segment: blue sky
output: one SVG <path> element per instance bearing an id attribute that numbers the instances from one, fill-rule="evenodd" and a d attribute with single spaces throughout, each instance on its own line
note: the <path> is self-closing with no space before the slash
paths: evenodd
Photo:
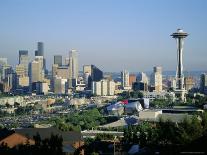
<path id="1" fill-rule="evenodd" d="M 207 1 L 205 0 L 1 0 L 0 5 L 0 57 L 7 57 L 10 64 L 14 65 L 18 63 L 18 50 L 27 49 L 32 57 L 38 41 L 44 42 L 45 48 L 45 56 L 47 60 L 47 65 L 50 70 L 53 59 L 53 55 L 60 54 L 67 57 L 69 49 L 76 48 L 79 52 L 79 61 L 81 70 L 83 64 L 94 64 L 105 71 L 118 71 L 125 69 L 132 71 L 151 71 L 153 66 L 162 65 L 164 70 L 176 70 L 176 42 L 170 36 L 171 33 L 175 32 L 177 28 L 181 28 L 190 34 L 185 40 L 184 51 L 184 70 L 206 70 L 207 66 L 207 46 L 206 42 L 207 30 Z"/>

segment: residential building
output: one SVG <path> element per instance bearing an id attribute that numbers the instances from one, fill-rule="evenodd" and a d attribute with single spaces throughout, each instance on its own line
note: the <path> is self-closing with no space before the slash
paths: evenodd
<path id="1" fill-rule="evenodd" d="M 102 81 L 93 82 L 92 85 L 92 92 L 94 95 L 101 96 L 113 96 L 115 91 L 115 82 L 113 81 L 108 80 L 104 79 L 100 80 Z"/>

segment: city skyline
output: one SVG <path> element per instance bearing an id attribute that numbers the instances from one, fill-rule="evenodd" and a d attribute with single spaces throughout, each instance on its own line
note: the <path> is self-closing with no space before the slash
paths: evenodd
<path id="1" fill-rule="evenodd" d="M 131 72 L 142 71 L 148 71 L 152 70 L 152 66 L 162 66 L 164 70 L 176 70 L 176 49 L 174 40 L 169 35 L 178 28 L 182 28 L 191 35 L 186 40 L 184 46 L 184 71 L 199 70 L 206 70 L 207 64 L 204 62 L 207 55 L 205 44 L 205 39 L 206 33 L 204 30 L 207 25 L 205 18 L 207 2 L 201 0 L 196 2 L 188 1 L 180 1 L 166 2 L 161 0 L 156 2 L 150 1 L 133 1 L 129 2 L 119 1 L 99 1 L 101 2 L 89 1 L 80 3 L 72 1 L 47 1 L 41 2 L 42 6 L 36 5 L 31 1 L 25 2 L 26 1 L 13 1 L 1 2 L 0 13 L 2 24 L 0 31 L 2 35 L 0 42 L 0 49 L 1 57 L 6 57 L 11 65 L 15 66 L 18 62 L 18 50 L 28 50 L 30 57 L 34 55 L 36 49 L 37 51 L 36 42 L 44 42 L 44 54 L 47 61 L 47 68 L 51 70 L 54 55 L 61 55 L 67 58 L 69 50 L 74 48 L 78 51 L 79 67 L 81 71 L 84 64 L 94 64 L 105 71 L 119 71 L 126 69 Z"/>

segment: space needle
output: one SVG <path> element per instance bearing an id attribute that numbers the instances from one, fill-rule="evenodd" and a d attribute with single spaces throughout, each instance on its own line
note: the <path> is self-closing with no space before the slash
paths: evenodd
<path id="1" fill-rule="evenodd" d="M 177 63 L 176 80 L 176 86 L 175 93 L 179 100 L 185 102 L 186 100 L 186 91 L 184 86 L 184 82 L 183 65 L 183 53 L 184 37 L 185 39 L 188 35 L 189 34 L 185 32 L 181 29 L 177 29 L 177 32 L 173 33 L 171 36 L 176 39 L 177 47 Z"/>

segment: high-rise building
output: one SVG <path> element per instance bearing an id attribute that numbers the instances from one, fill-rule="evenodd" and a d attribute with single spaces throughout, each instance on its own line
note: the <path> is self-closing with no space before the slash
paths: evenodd
<path id="1" fill-rule="evenodd" d="M 202 75 L 201 73 L 200 80 L 200 92 L 207 95 L 207 74 L 203 73 Z"/>
<path id="2" fill-rule="evenodd" d="M 1 82 L 4 78 L 2 77 L 4 76 L 3 73 L 4 71 L 3 70 L 4 66 L 7 66 L 7 58 L 0 58 L 0 80 Z"/>
<path id="3" fill-rule="evenodd" d="M 39 80 L 39 82 L 43 81 L 44 74 L 42 70 L 42 63 L 39 61 L 35 60 L 31 62 L 31 76 L 30 74 L 31 78 L 30 76 L 31 83 L 38 82 Z"/>
<path id="4" fill-rule="evenodd" d="M 101 96 L 110 96 L 114 95 L 115 89 L 115 82 L 110 80 L 102 79 L 101 81 L 97 81 L 92 83 L 92 92 L 94 95 Z"/>
<path id="5" fill-rule="evenodd" d="M 44 82 L 37 82 L 36 85 L 36 94 L 40 95 L 42 94 L 46 95 L 44 94 L 48 94 L 48 92 L 49 88 L 48 83 Z"/>
<path id="6" fill-rule="evenodd" d="M 100 81 L 103 77 L 103 72 L 98 68 L 94 65 L 84 65 L 83 68 L 83 72 L 85 77 L 87 77 L 89 78 L 84 80 L 87 81 L 88 86 L 87 86 L 90 90 L 92 82 L 93 81 Z"/>
<path id="7" fill-rule="evenodd" d="M 43 56 L 35 56 L 35 61 L 39 62 L 40 64 L 41 70 L 44 70 L 44 60 Z"/>
<path id="8" fill-rule="evenodd" d="M 22 77 L 26 76 L 27 73 L 25 68 L 24 64 L 18 64 L 20 65 L 16 65 L 16 69 L 15 72 L 16 70 L 16 74 L 18 77 Z"/>
<path id="9" fill-rule="evenodd" d="M 19 53 L 19 66 L 20 64 L 24 66 L 25 74 L 24 76 L 28 76 L 28 72 L 29 60 L 28 51 L 26 50 L 20 50 Z"/>
<path id="10" fill-rule="evenodd" d="M 132 85 L 135 81 L 136 83 L 136 75 L 134 74 L 130 74 L 129 77 L 129 86 L 132 87 Z"/>
<path id="11" fill-rule="evenodd" d="M 67 79 L 63 79 L 60 77 L 56 76 L 56 78 L 55 76 L 53 82 L 54 80 L 54 93 L 57 94 L 65 94 L 66 92 L 66 87 Z"/>
<path id="12" fill-rule="evenodd" d="M 62 78 L 65 79 L 69 79 L 69 69 L 68 68 L 70 67 L 66 66 L 58 66 L 57 64 L 53 64 L 52 69 L 52 75 L 53 77 L 57 76 Z"/>
<path id="13" fill-rule="evenodd" d="M 128 89 L 130 87 L 129 82 L 129 72 L 128 72 L 125 70 L 124 69 L 121 73 L 122 85 L 123 89 Z"/>
<path id="14" fill-rule="evenodd" d="M 151 86 L 155 88 L 153 89 L 157 92 L 161 92 L 162 90 L 162 67 L 154 67 L 153 69 L 153 73 L 151 74 L 151 78 L 150 83 L 151 81 Z"/>
<path id="15" fill-rule="evenodd" d="M 115 93 L 115 82 L 112 80 L 108 80 L 108 90 L 107 94 L 110 96 L 113 96 Z"/>
<path id="16" fill-rule="evenodd" d="M 195 82 L 193 77 L 189 76 L 187 77 L 185 77 L 184 80 L 185 89 L 188 91 L 191 89 L 195 86 Z"/>
<path id="17" fill-rule="evenodd" d="M 69 54 L 69 73 L 70 79 L 77 79 L 78 78 L 79 70 L 78 60 L 77 51 L 73 49 L 72 49 Z"/>
<path id="18" fill-rule="evenodd" d="M 37 50 L 35 52 L 35 56 L 43 56 L 44 58 L 44 43 L 42 42 L 37 42 Z"/>
<path id="19" fill-rule="evenodd" d="M 43 69 L 45 73 L 46 67 L 46 59 L 44 57 L 44 43 L 42 42 L 37 42 L 37 50 L 35 52 L 35 56 L 42 56 L 43 58 Z"/>
<path id="20" fill-rule="evenodd" d="M 69 66 L 69 57 L 66 57 L 65 60 L 65 65 Z"/>
<path id="21" fill-rule="evenodd" d="M 24 76 L 22 77 L 18 77 L 17 80 L 17 88 L 28 87 L 29 85 L 29 77 L 28 76 Z"/>
<path id="22" fill-rule="evenodd" d="M 62 56 L 60 55 L 55 55 L 54 58 L 54 64 L 58 64 L 56 65 L 62 66 Z"/>

